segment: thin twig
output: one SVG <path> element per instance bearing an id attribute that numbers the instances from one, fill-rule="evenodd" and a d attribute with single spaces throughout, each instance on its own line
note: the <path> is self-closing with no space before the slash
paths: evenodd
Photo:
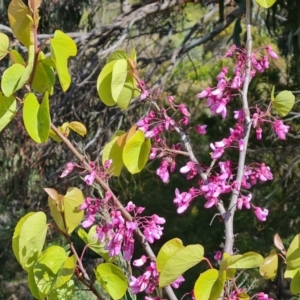
<path id="1" fill-rule="evenodd" d="M 236 210 L 236 205 L 240 190 L 242 180 L 244 173 L 245 161 L 248 143 L 248 141 L 252 123 L 249 110 L 248 103 L 248 89 L 251 77 L 251 57 L 252 47 L 251 24 L 251 0 L 246 0 L 246 16 L 247 42 L 246 46 L 247 56 L 246 71 L 242 94 L 243 111 L 245 118 L 245 122 L 244 126 L 245 134 L 243 141 L 244 143 L 244 147 L 242 151 L 240 151 L 238 165 L 237 176 L 236 180 L 237 184 L 235 189 L 232 194 L 231 200 L 224 220 L 225 222 L 225 242 L 224 251 L 228 253 L 232 253 L 233 246 L 234 242 L 234 233 L 233 224 L 234 214 Z"/>

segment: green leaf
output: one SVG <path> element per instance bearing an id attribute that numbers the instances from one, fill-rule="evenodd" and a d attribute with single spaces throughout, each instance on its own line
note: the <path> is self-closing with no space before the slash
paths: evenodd
<path id="1" fill-rule="evenodd" d="M 54 289 L 59 287 L 60 279 L 61 279 L 59 274 L 61 270 L 64 266 L 68 258 L 68 255 L 64 249 L 64 248 L 57 246 L 51 246 L 41 253 L 37 261 L 33 267 L 34 278 L 37 286 L 40 292 L 47 295 Z"/>
<path id="2" fill-rule="evenodd" d="M 62 267 L 57 274 L 57 278 L 55 284 L 54 286 L 53 284 L 53 288 L 59 288 L 69 281 L 73 275 L 76 268 L 77 260 L 75 255 L 74 255 L 67 257 L 67 258 L 65 262 Z"/>
<path id="3" fill-rule="evenodd" d="M 123 59 L 118 59 L 120 60 L 116 60 L 113 66 L 112 75 L 111 86 L 112 96 L 114 101 L 117 102 L 121 92 L 124 86 L 127 76 L 127 71 L 128 67 L 127 60 Z"/>
<path id="4" fill-rule="evenodd" d="M 284 117 L 285 116 L 290 112 L 293 107 L 295 103 L 295 96 L 289 91 L 286 90 L 281 92 L 277 95 L 272 103 L 273 103 L 274 107 L 280 116 Z"/>
<path id="5" fill-rule="evenodd" d="M 272 87 L 271 96 L 271 101 L 274 101 L 275 99 L 274 95 L 275 91 L 275 86 Z"/>
<path id="6" fill-rule="evenodd" d="M 12 0 L 9 5 L 8 8 L 8 15 L 10 26 L 14 34 L 18 40 L 28 48 L 30 44 L 33 44 L 34 38 L 32 24 L 32 20 L 27 16 L 30 16 L 30 11 L 28 7 L 26 6 L 22 0 Z"/>
<path id="7" fill-rule="evenodd" d="M 261 7 L 266 8 L 270 8 L 276 1 L 277 0 L 256 0 L 256 1 Z"/>
<path id="8" fill-rule="evenodd" d="M 53 93 L 55 82 L 55 76 L 54 71 L 52 67 L 44 63 L 45 59 L 46 61 L 45 55 L 41 52 L 40 52 L 34 76 L 32 83 L 32 88 L 42 94 L 47 90 L 50 95 L 54 94 Z"/>
<path id="9" fill-rule="evenodd" d="M 107 64 L 108 63 L 115 60 L 125 60 L 123 59 L 127 60 L 128 56 L 128 55 L 125 51 L 121 50 L 117 50 L 115 51 L 111 54 L 110 55 L 107 60 Z"/>
<path id="10" fill-rule="evenodd" d="M 9 44 L 9 40 L 8 36 L 3 33 L 0 33 L 0 60 L 1 60 L 7 55 L 8 51 Z"/>
<path id="11" fill-rule="evenodd" d="M 7 97 L 11 96 L 14 92 L 18 90 L 20 79 L 21 81 L 22 76 L 25 71 L 25 67 L 23 65 L 16 63 L 11 66 L 4 71 L 2 78 L 1 84 L 1 88 L 3 92 L 3 94 Z"/>
<path id="12" fill-rule="evenodd" d="M 33 140 L 37 143 L 43 143 L 47 141 L 49 136 L 50 126 L 50 115 L 48 94 L 49 93 L 45 92 L 41 105 L 39 103 L 36 97 L 33 93 L 30 93 L 25 96 L 23 110 L 23 119 L 25 127 L 28 133 Z"/>
<path id="13" fill-rule="evenodd" d="M 122 131 L 118 131 L 115 136 L 109 143 L 105 145 L 103 149 L 102 159 L 102 163 L 104 166 L 105 161 L 112 159 L 112 163 L 108 171 L 109 173 L 114 175 L 115 176 L 119 176 L 121 172 L 123 165 L 122 153 L 123 149 L 118 144 L 118 137 L 125 133 Z"/>
<path id="14" fill-rule="evenodd" d="M 286 259 L 287 265 L 289 269 L 296 269 L 300 268 L 300 234 L 296 235 L 289 247 L 286 254 Z"/>
<path id="15" fill-rule="evenodd" d="M 228 265 L 226 261 L 227 258 L 231 256 L 228 253 L 224 252 L 222 258 L 222 260 L 220 266 L 220 273 L 223 273 L 221 272 L 226 271 L 226 278 L 227 280 L 232 279 L 233 279 L 236 273 L 236 269 L 227 269 Z"/>
<path id="16" fill-rule="evenodd" d="M 50 44 L 51 56 L 52 59 L 55 64 L 58 75 L 59 80 L 63 91 L 65 91 L 69 88 L 71 81 L 71 77 L 69 73 L 67 64 L 69 56 L 75 56 L 77 53 L 77 48 L 76 44 L 73 39 L 72 39 L 67 35 L 60 30 L 56 30 L 54 34 L 54 38 L 50 40 Z"/>
<path id="17" fill-rule="evenodd" d="M 21 229 L 25 221 L 31 216 L 35 214 L 34 212 L 31 212 L 27 214 L 19 220 L 15 228 L 12 240 L 12 246 L 14 254 L 19 263 L 21 264 L 21 262 L 19 254 L 19 240 Z"/>
<path id="18" fill-rule="evenodd" d="M 75 121 L 73 121 L 69 123 L 68 127 L 75 132 L 84 137 L 87 133 L 87 129 L 86 128 L 81 122 Z"/>
<path id="19" fill-rule="evenodd" d="M 49 294 L 48 300 L 72 300 L 75 290 L 74 280 L 70 280 L 67 282 L 62 286 L 58 289 L 56 289 Z"/>
<path id="20" fill-rule="evenodd" d="M 109 263 L 105 263 L 98 265 L 98 266 L 95 272 L 97 279 L 105 289 L 108 293 L 114 300 L 119 299 L 121 299 L 125 294 L 128 287 L 127 280 L 126 276 L 125 276 L 120 268 L 113 264 Z"/>
<path id="21" fill-rule="evenodd" d="M 15 229 L 13 237 L 13 250 L 16 257 L 19 262 L 24 270 L 28 271 L 30 267 L 36 260 L 38 255 L 42 250 L 45 241 L 47 230 L 46 215 L 42 212 L 35 213 L 29 213 L 19 221 Z"/>
<path id="22" fill-rule="evenodd" d="M 159 275 L 159 287 L 164 287 L 170 284 L 174 281 L 186 271 L 194 266 L 200 262 L 203 258 L 204 250 L 202 246 L 197 244 L 198 245 L 189 245 L 175 252 L 167 261 L 164 265 Z"/>
<path id="23" fill-rule="evenodd" d="M 196 300 L 217 300 L 222 292 L 225 280 L 225 277 L 219 278 L 219 272 L 215 269 L 209 269 L 201 274 L 197 280 L 194 287 L 194 293 Z M 225 274 L 225 272 L 222 273 Z"/>
<path id="24" fill-rule="evenodd" d="M 297 273 L 299 269 L 289 269 L 289 268 L 288 266 L 284 274 L 284 278 L 293 278 Z"/>
<path id="25" fill-rule="evenodd" d="M 134 79 L 131 75 L 128 74 L 124 85 L 121 91 L 117 100 L 117 105 L 122 109 L 127 109 L 130 104 L 131 101 L 134 97 L 136 92 L 135 87 L 136 89 L 136 83 Z"/>
<path id="26" fill-rule="evenodd" d="M 19 52 L 14 49 L 13 48 L 10 52 L 11 60 L 13 64 L 17 63 L 23 65 L 25 65 L 25 62 L 23 58 L 19 53 Z"/>
<path id="27" fill-rule="evenodd" d="M 264 259 L 263 258 L 260 254 L 253 252 L 248 252 L 242 255 L 235 255 L 231 256 L 226 259 L 227 267 L 229 269 L 243 269 L 254 268 L 258 267 L 264 263 Z"/>
<path id="28" fill-rule="evenodd" d="M 66 196 L 59 195 L 57 199 L 52 198 L 49 194 L 48 201 L 52 215 L 58 227 L 64 232 L 68 233 L 68 234 L 72 233 L 75 228 L 80 224 L 84 216 L 84 211 L 79 209 L 79 206 L 85 201 L 83 194 L 80 189 L 73 187 L 68 189 Z M 65 221 L 63 220 L 62 213 L 63 213 Z"/>
<path id="29" fill-rule="evenodd" d="M 181 240 L 177 238 L 173 238 L 175 239 L 170 240 L 163 245 L 160 250 L 157 256 L 156 265 L 157 267 L 157 271 L 160 272 L 162 271 L 164 266 L 166 263 L 171 257 L 173 255 L 179 250 L 184 248 L 183 244 Z"/>
<path id="30" fill-rule="evenodd" d="M 88 233 L 82 228 L 79 228 L 78 231 L 78 236 L 84 241 L 88 248 L 89 248 L 96 253 L 103 257 L 106 261 L 110 261 L 112 259 L 111 258 L 108 253 L 108 252 L 109 251 L 104 249 L 105 245 L 105 243 L 100 243 L 97 236 L 96 231 L 96 225 L 95 225 L 91 227 Z"/>
<path id="31" fill-rule="evenodd" d="M 137 130 L 133 136 L 127 141 L 126 142 L 125 147 L 124 145 L 122 156 L 124 164 L 130 173 L 133 174 L 140 172 L 144 167 L 146 164 L 148 160 L 151 147 L 151 144 L 150 139 L 145 139 L 145 135 L 143 131 L 139 130 Z"/>
<path id="32" fill-rule="evenodd" d="M 274 280 L 275 276 L 276 277 L 278 266 L 278 258 L 277 254 L 275 250 L 271 250 L 270 254 L 264 260 L 264 264 L 260 266 L 260 273 L 263 277 L 265 279 L 269 279 Z"/>
<path id="33" fill-rule="evenodd" d="M 28 272 L 28 284 L 31 294 L 37 299 L 45 299 L 46 295 L 40 292 L 35 281 L 34 277 L 33 266 L 31 266 Z"/>
<path id="34" fill-rule="evenodd" d="M 0 93 L 0 132 L 5 128 L 7 124 L 11 121 L 16 114 L 17 110 L 17 102 L 15 98 L 13 96 L 7 97 L 1 92 Z"/>
<path id="35" fill-rule="evenodd" d="M 300 271 L 299 269 L 292 279 L 290 286 L 290 289 L 293 294 L 296 295 L 300 293 Z"/>
<path id="36" fill-rule="evenodd" d="M 112 95 L 111 87 L 112 79 L 112 75 L 114 64 L 116 63 L 116 59 L 106 64 L 100 73 L 97 80 L 97 89 L 99 97 L 103 103 L 107 106 L 112 106 L 116 105 L 116 101 L 114 99 Z"/>

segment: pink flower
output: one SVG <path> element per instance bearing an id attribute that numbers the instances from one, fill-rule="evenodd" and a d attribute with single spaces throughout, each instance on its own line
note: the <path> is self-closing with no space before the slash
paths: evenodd
<path id="1" fill-rule="evenodd" d="M 288 126 L 284 125 L 282 121 L 280 120 L 278 120 L 273 123 L 273 127 L 276 133 L 279 138 L 280 139 L 285 140 L 286 138 L 286 134 L 287 134 L 290 127 L 291 126 Z"/>
<path id="2" fill-rule="evenodd" d="M 256 127 L 256 136 L 257 140 L 261 140 L 262 138 L 262 128 L 258 127 L 257 129 Z"/>
<path id="3" fill-rule="evenodd" d="M 141 96 L 140 94 L 141 100 L 145 100 L 149 94 L 149 92 L 148 91 L 144 89 L 141 94 Z"/>
<path id="4" fill-rule="evenodd" d="M 133 261 L 133 265 L 137 267 L 143 266 L 147 260 L 147 257 L 144 255 L 142 255 L 140 259 L 137 259 Z"/>
<path id="5" fill-rule="evenodd" d="M 74 166 L 72 162 L 68 162 L 66 165 L 65 169 L 64 170 L 60 176 L 60 178 L 66 177 L 68 174 L 72 172 Z"/>
<path id="6" fill-rule="evenodd" d="M 214 258 L 217 262 L 218 261 L 222 259 L 222 252 L 221 251 L 217 251 L 215 255 L 214 254 Z"/>
<path id="7" fill-rule="evenodd" d="M 278 55 L 272 50 L 271 46 L 266 46 L 265 48 L 269 56 L 275 59 L 279 58 L 278 57 Z"/>
<path id="8" fill-rule="evenodd" d="M 177 213 L 181 214 L 182 213 L 187 209 L 192 199 L 192 195 L 191 194 L 186 192 L 180 193 L 178 189 L 176 187 L 175 193 L 176 197 L 175 198 L 173 201 L 178 207 L 177 209 Z"/>
<path id="9" fill-rule="evenodd" d="M 173 288 L 177 289 L 185 280 L 183 276 L 178 277 L 172 284 L 171 284 Z"/>
<path id="10" fill-rule="evenodd" d="M 87 185 L 92 185 L 95 179 L 96 175 L 97 175 L 95 171 L 92 171 L 90 174 L 85 176 L 84 179 Z"/>
<path id="11" fill-rule="evenodd" d="M 195 129 L 197 133 L 202 135 L 206 134 L 206 129 L 207 125 L 204 124 L 204 125 L 199 126 L 201 125 L 197 125 L 196 124 Z"/>
<path id="12" fill-rule="evenodd" d="M 258 300 L 273 300 L 273 298 L 268 298 L 270 297 L 266 294 L 262 292 L 259 293 L 254 296 L 256 296 Z"/>
<path id="13" fill-rule="evenodd" d="M 163 182 L 163 183 L 167 183 L 169 180 L 168 162 L 165 160 L 164 159 L 161 163 L 160 167 L 156 170 L 156 174 L 160 177 Z"/>
<path id="14" fill-rule="evenodd" d="M 244 205 L 246 209 L 250 209 L 251 205 L 250 207 L 250 202 L 252 198 L 252 195 L 251 194 L 247 194 L 249 195 L 247 196 L 242 195 L 239 199 L 238 197 L 237 203 L 237 207 L 240 211 Z"/>
<path id="15" fill-rule="evenodd" d="M 258 220 L 263 221 L 263 222 L 266 221 L 267 215 L 268 217 L 269 210 L 267 209 L 261 209 L 260 207 L 256 207 L 255 210 L 255 214 Z"/>
<path id="16" fill-rule="evenodd" d="M 208 96 L 211 90 L 210 86 L 209 88 L 208 86 L 205 90 L 198 94 L 198 98 L 204 98 Z"/>
<path id="17" fill-rule="evenodd" d="M 190 115 L 190 114 L 185 105 L 184 104 L 180 104 L 179 107 L 179 108 L 181 112 L 184 116 L 189 117 Z"/>

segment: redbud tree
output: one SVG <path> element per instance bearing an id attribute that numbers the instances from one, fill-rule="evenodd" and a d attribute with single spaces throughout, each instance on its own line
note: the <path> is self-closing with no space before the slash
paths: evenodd
<path id="1" fill-rule="evenodd" d="M 206 88 L 198 94 L 199 101 L 204 101 L 211 112 L 222 119 L 232 118 L 235 123 L 223 139 L 211 142 L 211 164 L 206 166 L 195 155 L 187 134 L 192 116 L 186 105 L 178 102 L 172 95 L 166 96 L 153 89 L 139 77 L 136 54 L 134 50 L 129 54 L 121 50 L 111 53 L 97 79 L 97 90 L 101 101 L 108 106 L 117 106 L 125 111 L 132 101 L 138 101 L 151 108 L 128 131 L 118 130 L 104 147 L 101 162 L 91 161 L 76 148 L 68 138 L 70 129 L 83 137 L 87 131 L 84 124 L 74 121 L 54 125 L 51 121 L 50 107 L 57 78 L 63 91 L 69 88 L 71 81 L 68 65 L 68 58 L 77 54 L 76 42 L 60 30 L 56 30 L 53 37 L 39 44 L 37 38 L 41 0 L 28 0 L 28 7 L 20 0 L 11 0 L 8 10 L 9 22 L 14 35 L 27 49 L 27 60 L 16 50 L 11 47 L 8 36 L 0 34 L 0 59 L 8 56 L 11 63 L 2 75 L 0 99 L 0 131 L 19 113 L 23 115 L 24 126 L 29 136 L 37 143 L 64 143 L 75 159 L 66 163 L 60 177 L 65 177 L 77 170 L 86 185 L 96 187 L 101 196 L 85 195 L 78 187 L 70 187 L 64 195 L 49 187 L 44 187 L 53 219 L 50 223 L 44 212 L 31 212 L 22 217 L 15 228 L 12 243 L 14 255 L 28 275 L 28 286 L 35 299 L 72 299 L 75 291 L 74 277 L 80 281 L 88 293 L 92 293 L 99 299 L 135 298 L 137 293 L 148 299 L 178 299 L 173 290 L 177 288 L 181 299 L 185 298 L 198 300 L 219 299 L 272 299 L 263 292 L 250 295 L 251 290 L 239 285 L 237 279 L 239 271 L 259 267 L 261 276 L 266 280 L 275 278 L 278 267 L 278 256 L 286 263 L 285 278 L 292 278 L 290 288 L 293 294 L 300 294 L 300 233 L 286 249 L 277 233 L 274 238 L 275 247 L 266 258 L 250 249 L 244 254 L 234 253 L 234 217 L 241 210 L 247 210 L 261 222 L 267 221 L 269 212 L 267 208 L 258 206 L 252 198 L 251 188 L 258 183 L 273 180 L 272 170 L 264 162 L 254 161 L 245 163 L 250 132 L 254 130 L 257 140 L 263 139 L 265 130 L 271 127 L 279 140 L 285 140 L 289 127 L 280 119 L 289 113 L 296 99 L 290 91 L 272 91 L 267 109 L 252 104 L 248 101 L 248 88 L 252 78 L 268 69 L 270 60 L 279 58 L 270 45 L 252 50 L 251 27 L 251 1 L 247 0 L 246 14 L 247 42 L 243 49 L 232 45 L 223 56 L 233 60 L 235 68 L 223 67 L 218 74 L 216 86 Z M 149 160 L 157 160 L 161 163 L 155 173 L 164 184 L 172 180 L 172 173 L 179 172 L 185 180 L 197 179 L 197 183 L 184 191 L 175 188 L 173 201 L 178 214 L 182 214 L 197 201 L 201 201 L 205 209 L 215 210 L 222 220 L 220 227 L 224 225 L 225 241 L 223 249 L 215 254 L 213 262 L 205 256 L 205 244 L 184 245 L 179 237 L 175 237 L 164 244 L 156 255 L 150 245 L 160 239 L 168 222 L 157 213 L 147 217 L 147 209 L 130 201 L 124 205 L 111 189 L 111 177 L 120 175 L 125 167 L 132 175 L 142 171 Z M 187 295 L 179 292 L 186 271 L 200 263 L 206 266 L 206 270 L 195 278 L 194 287 Z M 94 270 L 94 274 L 88 274 L 83 260 L 88 247 L 104 259 Z M 66 247 L 44 245 L 49 226 L 56 229 L 67 241 Z M 72 242 L 71 233 L 77 234 L 86 244 L 80 254 Z M 132 261 L 135 245 L 139 241 L 145 252 L 140 258 Z M 170 146 L 165 138 L 166 133 L 177 136 L 181 141 Z M 198 124 L 194 129 L 199 135 L 206 135 L 207 124 Z M 228 149 L 236 152 L 236 160 L 223 159 Z M 275 0 L 256 0 L 264 8 L 271 7 Z M 229 104 L 233 99 L 238 99 L 240 108 L 231 112 Z M 130 267 L 142 269 L 141 276 L 133 276 Z M 177 165 L 180 156 L 187 157 L 185 165 Z"/>

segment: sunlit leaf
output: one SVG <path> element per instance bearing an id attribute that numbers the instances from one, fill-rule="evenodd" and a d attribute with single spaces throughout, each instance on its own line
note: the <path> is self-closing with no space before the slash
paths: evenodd
<path id="1" fill-rule="evenodd" d="M 290 286 L 290 289 L 293 294 L 296 295 L 300 293 L 300 268 L 298 271 L 292 279 Z"/>
<path id="2" fill-rule="evenodd" d="M 23 65 L 25 64 L 25 62 L 23 58 L 17 50 L 13 49 L 10 52 L 10 54 L 11 60 L 13 64 L 17 63 Z"/>
<path id="3" fill-rule="evenodd" d="M 0 93 L 0 132 L 5 128 L 7 124 L 11 121 L 16 114 L 17 110 L 17 102 L 15 98 L 13 96 L 7 97 L 1 92 Z"/>
<path id="4" fill-rule="evenodd" d="M 31 10 L 34 12 L 40 7 L 41 3 L 42 0 L 28 0 L 28 4 Z"/>
<path id="5" fill-rule="evenodd" d="M 1 87 L 3 94 L 7 97 L 11 96 L 18 89 L 21 78 L 25 71 L 25 67 L 23 65 L 16 63 L 11 66 L 4 71 L 2 77 L 1 83 Z"/>
<path id="6" fill-rule="evenodd" d="M 87 130 L 85 126 L 81 123 L 77 121 L 73 121 L 69 123 L 69 128 L 73 130 L 75 132 L 82 136 L 85 136 L 87 134 Z"/>
<path id="7" fill-rule="evenodd" d="M 116 135 L 109 143 L 105 145 L 103 149 L 102 159 L 102 163 L 104 166 L 105 161 L 112 159 L 112 163 L 108 171 L 110 173 L 114 175 L 115 176 L 119 176 L 121 172 L 123 165 L 122 153 L 123 149 L 118 145 L 117 140 L 118 142 L 118 137 L 125 133 L 121 131 L 119 131 Z"/>
<path id="8" fill-rule="evenodd" d="M 232 269 L 232 268 L 237 269 L 245 269 L 258 267 L 263 264 L 264 260 L 262 256 L 260 254 L 253 252 L 248 252 L 242 255 L 234 255 L 229 257 L 225 260 L 227 264 L 227 268 Z"/>
<path id="9" fill-rule="evenodd" d="M 120 60 L 116 60 L 113 66 L 112 75 L 111 86 L 112 96 L 114 101 L 117 102 L 121 92 L 124 86 L 127 76 L 127 66 L 128 68 L 127 60 L 123 59 L 118 59 Z"/>
<path id="10" fill-rule="evenodd" d="M 116 60 L 114 60 L 106 64 L 100 73 L 97 80 L 97 89 L 99 97 L 103 103 L 107 106 L 112 106 L 116 105 L 116 102 L 113 97 L 112 94 L 111 88 L 112 76 L 113 67 L 116 62 Z"/>
<path id="11" fill-rule="evenodd" d="M 80 224 L 84 216 L 84 211 L 79 209 L 80 205 L 84 202 L 85 199 L 80 189 L 73 187 L 69 188 L 66 195 L 58 195 L 58 204 L 55 199 L 52 199 L 49 195 L 48 201 L 52 215 L 57 225 L 63 232 L 67 232 L 68 234 L 72 233 L 75 228 Z M 62 216 L 62 212 L 64 216 L 64 220 Z"/>
<path id="12" fill-rule="evenodd" d="M 32 88 L 42 94 L 47 90 L 50 95 L 54 94 L 53 93 L 55 82 L 55 76 L 53 68 L 44 63 L 45 59 L 45 55 L 41 52 L 40 53 L 38 59 L 34 76 L 32 83 Z"/>
<path id="13" fill-rule="evenodd" d="M 57 246 L 51 246 L 41 253 L 37 261 L 33 267 L 34 278 L 37 286 L 40 292 L 47 295 L 51 292 L 53 288 L 57 287 L 57 281 L 59 277 L 59 272 L 63 267 L 68 258 L 68 255 L 64 249 L 64 248 Z"/>
<path id="14" fill-rule="evenodd" d="M 286 254 L 286 259 L 287 265 L 289 269 L 296 269 L 300 268 L 300 234 L 296 235 L 289 247 Z"/>
<path id="15" fill-rule="evenodd" d="M 264 260 L 264 264 L 260 266 L 260 273 L 263 277 L 265 279 L 269 279 L 273 280 L 276 276 L 278 267 L 278 256 L 275 250 L 271 250 L 270 254 Z"/>
<path id="16" fill-rule="evenodd" d="M 163 245 L 159 251 L 158 255 L 157 256 L 156 264 L 158 272 L 161 272 L 163 268 L 166 263 L 171 257 L 173 255 L 179 250 L 184 248 L 183 244 L 181 240 L 177 238 L 173 238 L 175 239 L 170 240 Z"/>
<path id="17" fill-rule="evenodd" d="M 201 274 L 197 280 L 194 287 L 194 293 L 196 300 L 217 300 L 219 297 L 223 289 L 223 287 L 225 280 L 224 278 L 219 279 L 219 272 L 215 269 L 209 269 Z"/>
<path id="18" fill-rule="evenodd" d="M 113 264 L 109 263 L 105 263 L 98 265 L 98 266 L 95 273 L 96 273 L 97 280 L 98 280 L 108 293 L 114 300 L 120 299 L 124 296 L 128 286 L 127 279 L 120 268 Z"/>
<path id="19" fill-rule="evenodd" d="M 68 57 L 77 55 L 77 48 L 76 44 L 73 39 L 72 39 L 67 35 L 60 30 L 56 30 L 54 34 L 54 38 L 50 40 L 51 57 L 55 64 L 59 80 L 63 91 L 65 91 L 69 88 L 71 81 L 71 77 L 69 73 L 68 66 Z"/>
<path id="20" fill-rule="evenodd" d="M 41 105 L 38 101 L 36 97 L 33 93 L 30 93 L 25 96 L 23 110 L 23 119 L 25 127 L 28 133 L 33 140 L 38 143 L 43 143 L 47 141 L 49 136 L 50 126 L 51 121 L 50 116 L 49 104 L 48 93 L 46 92 L 42 100 Z"/>
<path id="21" fill-rule="evenodd" d="M 133 136 L 127 141 L 126 142 L 125 147 L 124 145 L 122 156 L 124 164 L 130 173 L 134 174 L 139 172 L 143 169 L 147 162 L 149 158 L 150 148 L 151 150 L 151 144 L 150 139 L 146 139 L 145 136 L 144 132 L 140 130 L 137 130 Z"/>
<path id="22" fill-rule="evenodd" d="M 16 257 L 24 270 L 28 270 L 28 269 L 36 260 L 43 247 L 45 241 L 47 229 L 46 217 L 45 213 L 41 212 L 35 213 L 29 213 L 19 221 L 15 229 L 13 237 L 13 250 Z"/>
<path id="23" fill-rule="evenodd" d="M 107 64 L 108 63 L 115 60 L 125 60 L 123 59 L 127 60 L 128 56 L 128 55 L 125 51 L 121 50 L 117 50 L 115 51 L 111 54 L 110 55 L 107 60 Z"/>
<path id="24" fill-rule="evenodd" d="M 14 34 L 19 41 L 27 47 L 31 44 L 33 44 L 34 38 L 32 23 L 31 19 L 28 17 L 30 14 L 29 8 L 26 6 L 22 0 L 12 0 L 9 5 L 8 8 L 8 15 L 10 26 Z"/>
<path id="25" fill-rule="evenodd" d="M 276 1 L 277 0 L 256 0 L 256 1 L 261 7 L 266 8 L 270 8 Z"/>
<path id="26" fill-rule="evenodd" d="M 108 253 L 108 252 L 109 251 L 104 249 L 105 245 L 105 243 L 100 243 L 97 235 L 96 230 L 97 226 L 95 225 L 91 227 L 88 233 L 82 228 L 79 228 L 78 231 L 78 236 L 85 242 L 86 246 L 96 253 L 103 257 L 106 261 L 110 261 L 112 259 L 111 258 Z"/>
<path id="27" fill-rule="evenodd" d="M 1 60 L 7 55 L 8 51 L 9 44 L 9 40 L 8 36 L 3 33 L 0 33 L 0 60 Z"/>
<path id="28" fill-rule="evenodd" d="M 117 105 L 122 109 L 127 109 L 131 101 L 134 97 L 135 93 L 136 83 L 134 79 L 131 75 L 127 75 L 126 80 L 121 91 L 117 100 Z"/>
<path id="29" fill-rule="evenodd" d="M 204 250 L 201 245 L 189 245 L 175 252 L 167 261 L 163 266 L 162 270 L 159 274 L 159 287 L 164 287 L 170 284 L 174 281 L 186 271 L 194 266 L 200 262 L 203 258 Z"/>
<path id="30" fill-rule="evenodd" d="M 46 298 L 46 295 L 40 292 L 35 281 L 34 276 L 33 267 L 32 265 L 29 269 L 28 274 L 28 286 L 32 295 L 37 299 L 42 300 Z"/>
<path id="31" fill-rule="evenodd" d="M 75 290 L 74 280 L 70 280 L 63 285 L 60 288 L 56 289 L 49 294 L 48 300 L 70 300 L 74 299 L 73 297 Z"/>
<path id="32" fill-rule="evenodd" d="M 285 91 L 280 92 L 275 98 L 273 102 L 272 102 L 274 107 L 280 116 L 284 117 L 285 116 L 291 111 L 295 103 L 295 96 L 289 91 L 285 90 Z"/>

